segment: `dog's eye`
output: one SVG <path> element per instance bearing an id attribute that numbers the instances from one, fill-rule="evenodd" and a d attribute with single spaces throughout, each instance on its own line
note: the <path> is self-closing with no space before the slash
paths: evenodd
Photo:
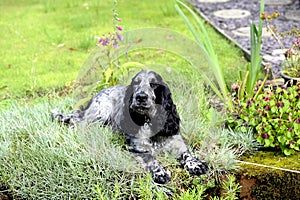
<path id="1" fill-rule="evenodd" d="M 139 85 L 141 81 L 137 80 L 133 80 L 132 83 L 132 85 Z"/>
<path id="2" fill-rule="evenodd" d="M 159 85 L 156 83 L 150 83 L 150 87 L 153 88 L 155 88 Z"/>

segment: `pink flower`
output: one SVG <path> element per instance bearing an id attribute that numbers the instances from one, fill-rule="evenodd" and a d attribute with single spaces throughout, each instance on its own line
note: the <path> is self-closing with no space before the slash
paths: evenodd
<path id="1" fill-rule="evenodd" d="M 264 96 L 264 101 L 268 101 L 272 99 L 271 98 L 270 96 L 266 96 L 265 98 Z"/>
<path id="2" fill-rule="evenodd" d="M 103 41 L 102 44 L 104 46 L 108 46 L 110 43 L 110 41 L 111 40 L 107 39 Z"/>
<path id="3" fill-rule="evenodd" d="M 123 36 L 121 34 L 117 34 L 117 38 L 121 41 L 123 40 Z"/>
<path id="4" fill-rule="evenodd" d="M 104 38 L 100 38 L 98 41 L 99 44 L 102 44 L 104 40 L 102 39 Z"/>
<path id="5" fill-rule="evenodd" d="M 118 43 L 115 41 L 113 44 L 113 48 L 117 48 L 118 47 Z"/>
<path id="6" fill-rule="evenodd" d="M 288 52 L 289 55 L 292 55 L 293 54 L 293 50 L 291 49 L 289 49 Z"/>
<path id="7" fill-rule="evenodd" d="M 298 39 L 297 40 L 296 38 L 295 43 L 297 46 L 300 42 L 300 40 Z"/>
<path id="8" fill-rule="evenodd" d="M 124 29 L 120 26 L 117 26 L 117 28 L 120 32 L 121 31 Z"/>
<path id="9" fill-rule="evenodd" d="M 237 90 L 241 87 L 239 85 L 235 84 L 234 83 L 231 87 L 231 89 L 236 90 Z"/>
<path id="10" fill-rule="evenodd" d="M 262 133 L 262 138 L 267 139 L 269 139 L 269 134 L 268 133 L 264 133 L 263 135 Z"/>

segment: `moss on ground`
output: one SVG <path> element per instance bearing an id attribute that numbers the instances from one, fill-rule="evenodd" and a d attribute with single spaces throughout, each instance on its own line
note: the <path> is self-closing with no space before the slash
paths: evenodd
<path id="1" fill-rule="evenodd" d="M 243 188 L 239 198 L 244 199 L 286 199 L 300 199 L 300 173 L 294 172 L 285 171 L 277 169 L 273 169 L 265 167 L 246 164 L 240 164 L 241 170 L 237 176 Z M 260 152 L 255 155 L 248 157 L 243 158 L 244 161 L 259 164 L 291 170 L 298 171 L 300 170 L 300 156 L 299 154 L 287 157 L 281 155 L 273 152 Z"/>

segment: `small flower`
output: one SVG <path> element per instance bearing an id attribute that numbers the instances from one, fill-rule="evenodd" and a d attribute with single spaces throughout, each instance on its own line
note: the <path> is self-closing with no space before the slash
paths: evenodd
<path id="1" fill-rule="evenodd" d="M 113 48 L 117 48 L 118 46 L 118 45 L 117 41 L 114 40 L 113 44 Z"/>
<path id="2" fill-rule="evenodd" d="M 273 13 L 272 14 L 273 19 L 275 19 L 279 17 L 280 15 L 281 14 L 277 11 L 276 11 Z"/>
<path id="3" fill-rule="evenodd" d="M 293 50 L 291 49 L 287 49 L 289 50 L 285 51 L 284 56 L 287 58 L 291 58 L 291 57 L 293 54 Z"/>
<path id="4" fill-rule="evenodd" d="M 263 12 L 264 13 L 261 13 L 260 17 L 263 21 L 264 20 L 267 18 L 267 14 Z"/>
<path id="5" fill-rule="evenodd" d="M 104 40 L 102 39 L 104 38 L 100 38 L 98 41 L 98 44 L 102 44 Z"/>
<path id="6" fill-rule="evenodd" d="M 280 108 L 284 107 L 284 103 L 282 102 L 277 102 L 276 105 L 278 107 L 282 107 Z"/>
<path id="7" fill-rule="evenodd" d="M 300 124 L 300 118 L 297 118 L 295 121 L 296 124 Z"/>
<path id="8" fill-rule="evenodd" d="M 105 39 L 102 43 L 102 46 L 108 46 L 110 44 L 110 40 L 109 39 Z"/>
<path id="9" fill-rule="evenodd" d="M 289 145 L 290 144 L 291 145 L 295 144 L 295 141 L 290 141 Z"/>
<path id="10" fill-rule="evenodd" d="M 264 66 L 266 67 L 270 67 L 270 63 L 265 63 Z"/>
<path id="11" fill-rule="evenodd" d="M 120 26 L 115 27 L 120 31 L 122 31 L 124 29 Z"/>
<path id="12" fill-rule="evenodd" d="M 123 36 L 122 35 L 118 33 L 117 36 L 117 38 L 121 41 L 123 41 Z"/>
<path id="13" fill-rule="evenodd" d="M 299 45 L 300 41 L 300 39 L 296 39 L 294 43 L 297 45 Z"/>
<path id="14" fill-rule="evenodd" d="M 236 90 L 237 90 L 241 87 L 239 85 L 235 84 L 234 83 L 231 87 L 231 89 Z"/>
<path id="15" fill-rule="evenodd" d="M 264 101 L 268 101 L 272 99 L 271 98 L 270 96 L 266 96 L 265 98 L 264 96 Z"/>
<path id="16" fill-rule="evenodd" d="M 270 108 L 269 106 L 265 106 L 264 108 L 267 112 L 268 110 L 269 112 Z"/>
<path id="17" fill-rule="evenodd" d="M 265 139 L 269 139 L 269 134 L 268 133 L 264 133 L 263 135 L 262 133 L 262 138 Z"/>

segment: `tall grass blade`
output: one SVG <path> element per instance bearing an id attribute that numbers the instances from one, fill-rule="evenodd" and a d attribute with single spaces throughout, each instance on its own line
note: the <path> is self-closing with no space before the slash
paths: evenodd
<path id="1" fill-rule="evenodd" d="M 217 85 L 212 81 L 210 79 L 207 75 L 203 73 L 203 76 L 206 81 L 222 101 L 226 102 L 226 105 L 231 108 L 232 107 L 232 103 L 229 99 L 227 87 L 224 79 L 224 75 L 222 69 L 219 64 L 217 55 L 214 50 L 212 44 L 210 40 L 207 32 L 204 26 L 204 25 L 197 14 L 183 2 L 179 0 L 177 0 L 178 5 L 177 3 L 175 6 L 176 9 L 179 14 L 182 18 L 189 29 L 193 35 L 198 44 L 201 48 L 202 49 L 207 60 L 208 60 L 209 66 L 212 71 L 217 83 Z M 191 21 L 189 20 L 180 7 L 180 6 L 184 7 L 193 17 L 196 22 L 197 26 L 193 26 Z"/>
<path id="2" fill-rule="evenodd" d="M 248 68 L 249 73 L 249 77 L 247 78 L 246 91 L 247 95 L 251 97 L 253 96 L 254 92 L 254 88 L 257 81 L 259 72 L 260 72 L 262 61 L 262 56 L 260 55 L 262 40 L 262 24 L 263 22 L 261 18 L 259 21 L 258 29 L 256 26 L 253 21 L 250 26 L 250 30 L 251 56 L 251 62 Z M 264 0 L 261 0 L 260 9 L 260 13 L 264 13 Z"/>

